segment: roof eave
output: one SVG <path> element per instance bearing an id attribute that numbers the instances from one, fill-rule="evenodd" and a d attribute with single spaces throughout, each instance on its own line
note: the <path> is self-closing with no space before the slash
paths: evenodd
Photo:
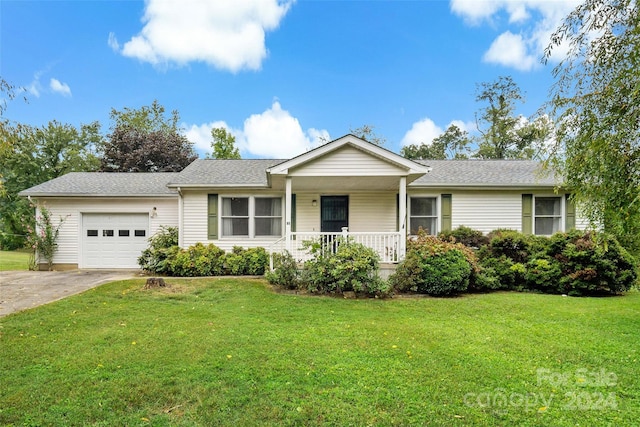
<path id="1" fill-rule="evenodd" d="M 169 194 L 165 193 L 157 194 L 153 193 L 131 194 L 121 194 L 87 193 L 62 193 L 58 192 L 54 193 L 44 193 L 40 192 L 34 193 L 28 193 L 20 192 L 17 196 L 24 197 L 31 197 L 35 198 L 50 197 L 62 197 L 66 198 L 81 197 L 86 198 L 86 197 L 109 198 L 133 198 L 131 197 L 140 198 L 174 198 L 179 195 L 177 192 Z"/>

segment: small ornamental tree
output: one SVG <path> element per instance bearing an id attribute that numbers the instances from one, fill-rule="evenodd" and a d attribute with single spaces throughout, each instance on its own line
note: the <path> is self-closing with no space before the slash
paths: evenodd
<path id="1" fill-rule="evenodd" d="M 60 229 L 66 218 L 60 217 L 58 224 L 54 225 L 51 218 L 51 213 L 45 206 L 40 206 L 38 210 L 39 212 L 36 217 L 35 228 L 27 225 L 27 244 L 33 251 L 32 257 L 30 263 L 30 269 L 36 270 L 40 258 L 46 260 L 49 272 L 53 269 L 53 258 L 58 246 L 57 241 Z"/>

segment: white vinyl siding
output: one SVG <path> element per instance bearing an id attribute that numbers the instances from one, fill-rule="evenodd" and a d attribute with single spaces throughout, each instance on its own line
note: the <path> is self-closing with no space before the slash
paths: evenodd
<path id="1" fill-rule="evenodd" d="M 183 191 L 183 224 L 181 224 L 182 246 L 186 248 L 200 242 L 204 243 L 208 241 L 208 193 L 197 192 L 191 192 Z M 217 208 L 220 212 L 220 207 Z"/>
<path id="2" fill-rule="evenodd" d="M 289 176 L 396 176 L 406 172 L 405 170 L 387 161 L 383 160 L 350 146 L 346 146 L 319 158 L 308 164 L 303 165 L 290 171 Z"/>
<path id="3" fill-rule="evenodd" d="M 454 229 L 462 225 L 481 231 L 485 234 L 498 228 L 506 228 L 521 231 L 522 225 L 522 192 L 475 191 L 477 192 L 452 192 L 452 228 Z"/>
<path id="4" fill-rule="evenodd" d="M 296 231 L 303 232 L 320 232 L 320 212 L 321 206 L 319 194 L 301 193 L 296 193 Z M 316 200 L 316 206 L 313 206 L 313 200 Z"/>
<path id="5" fill-rule="evenodd" d="M 354 232 L 391 232 L 396 231 L 397 216 L 396 205 L 396 193 L 354 193 L 349 195 L 349 231 Z"/>
<path id="6" fill-rule="evenodd" d="M 75 199 L 39 198 L 50 211 L 52 220 L 56 225 L 61 217 L 65 218 L 60 229 L 58 240 L 58 247 L 53 260 L 55 264 L 76 264 L 82 269 L 82 213 L 143 213 L 150 214 L 155 206 L 157 214 L 155 218 L 149 218 L 149 235 L 153 235 L 162 226 L 178 226 L 178 201 L 176 197 L 170 198 L 146 199 L 142 198 L 131 199 L 113 198 L 79 198 Z"/>

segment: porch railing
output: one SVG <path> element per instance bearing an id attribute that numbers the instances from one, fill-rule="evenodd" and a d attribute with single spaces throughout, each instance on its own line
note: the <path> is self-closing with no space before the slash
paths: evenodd
<path id="1" fill-rule="evenodd" d="M 303 262 L 311 258 L 309 251 L 304 247 L 303 242 L 308 241 L 322 241 L 321 250 L 335 252 L 340 239 L 349 238 L 351 241 L 359 243 L 371 248 L 379 254 L 382 263 L 398 263 L 402 255 L 400 252 L 400 243 L 401 233 L 397 232 L 351 232 L 344 230 L 341 232 L 292 232 L 290 242 L 286 242 L 286 236 L 271 245 L 269 249 L 271 253 L 278 252 L 283 252 L 286 248 L 290 252 L 294 259 Z"/>

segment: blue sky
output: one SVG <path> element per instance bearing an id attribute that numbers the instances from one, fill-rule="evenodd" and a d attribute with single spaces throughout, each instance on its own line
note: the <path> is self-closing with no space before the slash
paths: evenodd
<path id="1" fill-rule="evenodd" d="M 539 63 L 550 33 L 577 2 L 570 0 L 333 1 L 313 0 L 245 0 L 51 1 L 1 0 L 0 5 L 0 75 L 9 82 L 24 88 L 28 103 L 16 100 L 7 104 L 6 119 L 41 126 L 52 120 L 78 125 L 98 120 L 107 134 L 111 109 L 138 108 L 157 100 L 168 109 L 179 111 L 184 132 L 203 156 L 210 147 L 210 128 L 223 126 L 233 132 L 244 158 L 289 158 L 317 145 L 322 138 L 335 139 L 364 124 L 373 125 L 376 133 L 387 140 L 385 147 L 397 153 L 405 143 L 428 143 L 453 122 L 473 133 L 475 114 L 482 105 L 475 102 L 476 84 L 495 81 L 499 76 L 512 76 L 525 94 L 526 103 L 518 107 L 518 113 L 528 118 L 545 102 L 552 81 L 551 66 Z"/>

